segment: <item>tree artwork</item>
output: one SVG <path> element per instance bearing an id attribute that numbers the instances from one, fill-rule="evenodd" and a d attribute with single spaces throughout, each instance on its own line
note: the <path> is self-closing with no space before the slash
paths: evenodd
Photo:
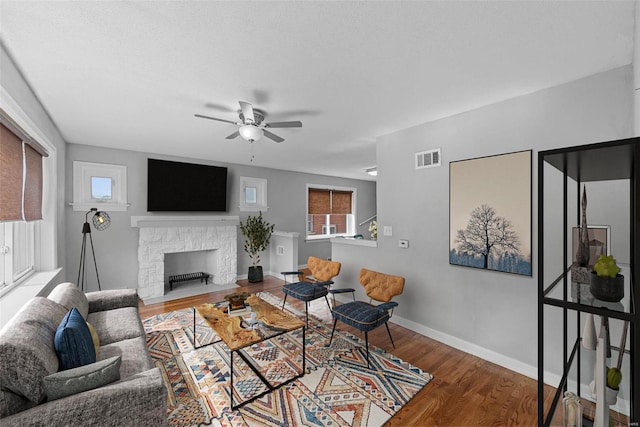
<path id="1" fill-rule="evenodd" d="M 531 200 L 532 154 L 531 150 L 450 162 L 449 264 L 530 276 L 532 272 L 531 243 L 532 239 L 531 228 L 532 198 Z"/>
<path id="2" fill-rule="evenodd" d="M 497 215 L 495 209 L 485 204 L 474 209 L 466 229 L 457 231 L 458 252 L 481 256 L 483 260 L 483 268 L 488 269 L 488 261 L 493 252 L 497 250 L 510 251 L 515 254 L 521 254 L 518 247 L 519 241 L 517 234 L 513 231 L 509 220 Z"/>

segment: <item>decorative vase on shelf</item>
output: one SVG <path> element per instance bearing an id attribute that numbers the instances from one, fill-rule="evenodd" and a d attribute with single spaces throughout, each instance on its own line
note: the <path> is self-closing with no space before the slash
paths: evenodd
<path id="1" fill-rule="evenodd" d="M 580 399 L 573 392 L 567 391 L 564 393 L 564 397 L 563 401 L 564 410 L 563 427 L 582 427 L 582 407 L 580 403 Z"/>
<path id="2" fill-rule="evenodd" d="M 593 314 L 587 313 L 585 321 L 585 325 L 583 331 L 582 337 L 582 341 L 583 347 L 590 350 L 596 350 L 597 339 L 596 335 L 594 319 Z"/>

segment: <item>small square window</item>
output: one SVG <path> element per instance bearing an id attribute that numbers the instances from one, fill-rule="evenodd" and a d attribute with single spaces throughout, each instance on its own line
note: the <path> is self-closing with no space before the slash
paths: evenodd
<path id="1" fill-rule="evenodd" d="M 106 201 L 112 199 L 112 179 L 109 177 L 99 177 L 91 176 L 91 199 L 98 201 Z"/>
<path id="2" fill-rule="evenodd" d="M 74 211 L 86 211 L 94 207 L 109 211 L 126 211 L 129 205 L 127 202 L 127 168 L 123 165 L 119 165 L 74 161 L 73 164 L 73 202 L 71 203 Z"/>
<path id="3" fill-rule="evenodd" d="M 245 203 L 248 204 L 256 204 L 257 202 L 257 188 L 253 187 L 246 187 L 245 190 Z"/>
<path id="4" fill-rule="evenodd" d="M 248 177 L 240 177 L 240 211 L 268 211 L 267 200 L 267 180 L 265 179 Z"/>

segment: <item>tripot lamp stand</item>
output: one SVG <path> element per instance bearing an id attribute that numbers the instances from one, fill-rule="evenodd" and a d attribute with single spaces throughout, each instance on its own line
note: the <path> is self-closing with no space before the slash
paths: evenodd
<path id="1" fill-rule="evenodd" d="M 106 212 L 97 210 L 97 208 L 91 208 L 85 215 L 85 221 L 82 230 L 83 237 L 82 241 L 80 261 L 78 275 L 77 283 L 83 292 L 85 291 L 86 275 L 86 264 L 87 236 L 89 236 L 89 242 L 91 246 L 91 250 L 98 286 L 98 290 L 101 290 L 101 286 L 98 272 L 96 259 L 89 220 L 88 218 L 90 214 L 95 212 L 91 220 L 97 231 L 102 231 L 109 227 L 111 221 L 109 216 Z"/>

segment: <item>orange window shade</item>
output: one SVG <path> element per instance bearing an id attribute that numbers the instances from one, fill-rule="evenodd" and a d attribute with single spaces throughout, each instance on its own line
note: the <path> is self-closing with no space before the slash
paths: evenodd
<path id="1" fill-rule="evenodd" d="M 331 213 L 331 194 L 330 190 L 314 189 L 309 189 L 308 196 L 308 214 L 321 214 L 325 215 Z"/>
<path id="2" fill-rule="evenodd" d="M 26 179 L 24 189 L 24 220 L 29 221 L 38 220 L 42 219 L 42 190 L 43 184 L 42 157 L 37 151 L 30 146 L 25 144 L 25 149 Z"/>
<path id="3" fill-rule="evenodd" d="M 0 221 L 11 221 L 22 220 L 22 196 L 23 174 L 23 152 L 21 139 L 8 129 L 5 125 L 0 124 Z"/>
<path id="4" fill-rule="evenodd" d="M 332 191 L 332 208 L 331 213 L 336 214 L 352 214 L 352 192 L 348 191 Z"/>

